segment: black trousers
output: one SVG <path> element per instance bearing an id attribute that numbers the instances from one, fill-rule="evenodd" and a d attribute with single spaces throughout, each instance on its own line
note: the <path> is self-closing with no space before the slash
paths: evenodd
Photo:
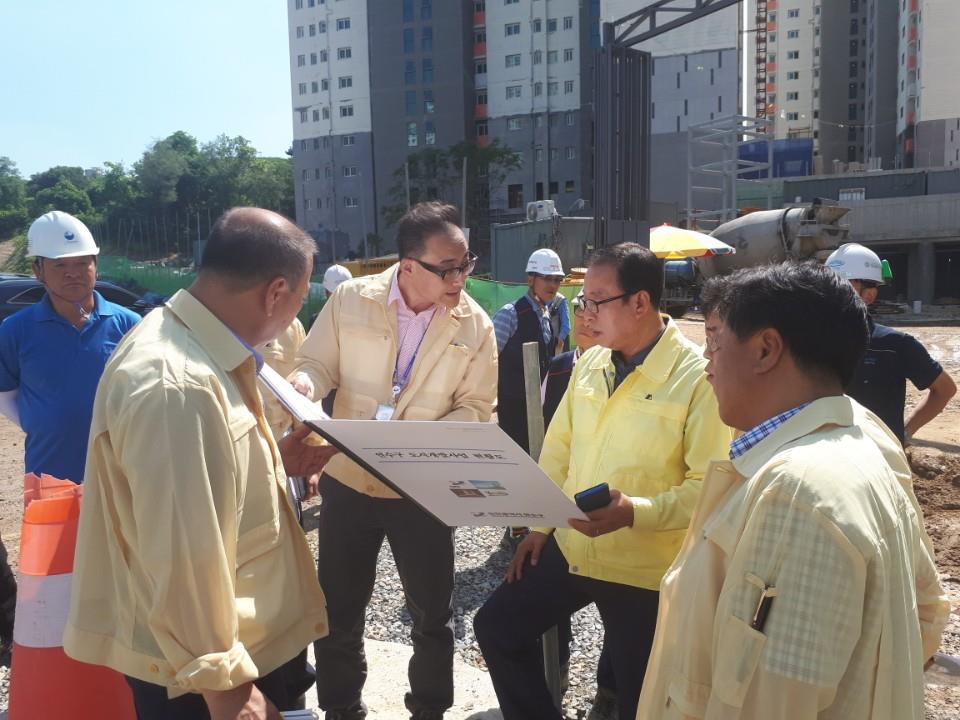
<path id="1" fill-rule="evenodd" d="M 126 680 L 131 689 L 138 720 L 211 720 L 207 706 L 201 695 L 192 693 L 173 699 L 168 699 L 167 688 L 127 676 Z M 305 652 L 254 682 L 263 695 L 281 711 L 298 709 L 298 701 L 313 681 L 313 675 L 307 671 Z"/>
<path id="2" fill-rule="evenodd" d="M 522 579 L 511 584 L 503 583 L 478 612 L 474 621 L 475 633 L 488 668 L 505 720 L 561 720 L 562 716 L 554 706 L 544 677 L 538 640 L 545 630 L 592 602 L 596 604 L 604 625 L 604 641 L 615 680 L 620 719 L 634 718 L 655 629 L 659 597 L 659 592 L 572 575 L 555 539 L 551 537 L 544 548 L 537 566 L 525 565 Z"/>
<path id="3" fill-rule="evenodd" d="M 326 596 L 330 635 L 315 642 L 318 700 L 322 710 L 361 714 L 361 695 L 367 672 L 363 643 L 365 612 L 374 588 L 377 558 L 385 537 L 390 544 L 412 620 L 413 655 L 408 670 L 410 688 L 405 704 L 415 718 L 420 712 L 442 713 L 453 705 L 453 658 L 454 646 L 452 600 L 454 577 L 453 530 L 422 511 L 409 500 L 373 498 L 350 489 L 328 475 L 322 475 L 319 486 L 322 501 L 319 514 L 318 575 Z"/>
<path id="4" fill-rule="evenodd" d="M 526 402 L 525 397 L 498 397 L 497 416 L 498 424 L 502 430 L 522 448 L 525 452 L 529 453 L 529 442 L 527 421 Z"/>

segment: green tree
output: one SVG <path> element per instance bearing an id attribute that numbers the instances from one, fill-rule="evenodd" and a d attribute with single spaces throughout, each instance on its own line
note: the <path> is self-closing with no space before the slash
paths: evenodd
<path id="1" fill-rule="evenodd" d="M 25 227 L 29 217 L 27 202 L 26 184 L 20 175 L 15 163 L 7 157 L 0 155 L 0 239 L 9 238 Z"/>
<path id="2" fill-rule="evenodd" d="M 240 179 L 239 196 L 243 204 L 270 209 L 291 218 L 295 218 L 295 201 L 292 160 L 288 158 L 254 158 L 247 170 Z"/>
<path id="3" fill-rule="evenodd" d="M 67 181 L 76 188 L 85 190 L 89 183 L 89 179 L 85 176 L 83 168 L 75 166 L 55 166 L 42 172 L 32 175 L 27 184 L 27 192 L 29 196 L 34 197 L 43 190 L 52 188 L 62 181 Z"/>
<path id="4" fill-rule="evenodd" d="M 94 224 L 96 220 L 92 204 L 86 192 L 80 189 L 67 179 L 62 179 L 52 187 L 41 190 L 33 197 L 33 215 L 38 216 L 53 210 L 60 210 L 76 216 L 89 224 Z"/>
<path id="5" fill-rule="evenodd" d="M 134 166 L 137 181 L 148 203 L 154 209 L 164 210 L 178 200 L 178 184 L 190 166 L 188 156 L 173 145 L 168 138 L 157 142 L 145 152 L 141 159 Z"/>
<path id="6" fill-rule="evenodd" d="M 208 207 L 218 212 L 240 204 L 243 199 L 242 188 L 244 184 L 243 179 L 250 173 L 256 158 L 256 149 L 242 136 L 232 137 L 221 135 L 212 141 L 203 145 L 200 150 L 200 157 L 204 191 L 202 197 Z"/>

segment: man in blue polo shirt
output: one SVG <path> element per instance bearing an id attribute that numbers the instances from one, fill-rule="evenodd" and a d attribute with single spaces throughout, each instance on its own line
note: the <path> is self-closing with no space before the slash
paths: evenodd
<path id="1" fill-rule="evenodd" d="M 67 213 L 52 211 L 35 220 L 28 231 L 28 256 L 34 258 L 33 271 L 48 291 L 41 301 L 7 318 L 0 326 L 0 393 L 16 393 L 15 400 L 21 426 L 25 432 L 25 472 L 48 474 L 77 483 L 82 483 L 94 397 L 107 358 L 127 331 L 139 320 L 138 314 L 105 300 L 95 289 L 98 248 L 87 226 Z"/>

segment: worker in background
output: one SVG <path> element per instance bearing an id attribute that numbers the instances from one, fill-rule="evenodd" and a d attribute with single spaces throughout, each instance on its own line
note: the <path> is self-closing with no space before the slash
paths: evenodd
<path id="1" fill-rule="evenodd" d="M 549 424 L 567 389 L 573 369 L 582 354 L 596 344 L 596 333 L 588 328 L 584 320 L 584 298 L 582 292 L 571 301 L 574 316 L 573 335 L 576 349 L 559 354 L 551 359 L 541 390 L 545 427 L 549 428 Z M 597 664 L 597 692 L 586 720 L 618 720 L 616 684 L 609 652 L 605 643 Z M 569 677 L 569 645 L 572 640 L 571 626 L 569 620 L 558 623 L 560 653 L 559 658 L 562 679 Z"/>
<path id="2" fill-rule="evenodd" d="M 907 462 L 891 433 L 877 433 L 879 421 L 844 394 L 869 338 L 866 307 L 847 284 L 826 268 L 811 264 L 759 267 L 707 282 L 702 295 L 706 324 L 707 376 L 715 389 L 722 420 L 743 433 L 729 447 L 729 460 L 712 464 L 681 551 L 663 580 L 656 636 L 636 716 L 638 720 L 758 718 L 770 719 L 921 720 L 924 716 L 924 665 L 938 647 L 951 607 L 939 582 L 918 509 L 895 475 L 889 456 L 902 468 Z"/>
<path id="3" fill-rule="evenodd" d="M 323 286 L 326 294 L 326 298 L 330 298 L 340 284 L 353 278 L 352 274 L 346 267 L 336 264 L 327 267 L 323 277 Z"/>
<path id="4" fill-rule="evenodd" d="M 923 426 L 939 415 L 956 392 L 956 383 L 931 356 L 919 341 L 911 335 L 877 323 L 869 315 L 870 339 L 867 349 L 846 391 L 849 395 L 878 415 L 902 442 L 908 441 Z M 850 282 L 863 301 L 869 306 L 876 301 L 879 286 L 884 284 L 881 261 L 877 254 L 862 245 L 852 243 L 841 246 L 829 256 L 825 265 Z M 919 391 L 927 391 L 904 422 L 906 386 L 908 378 Z"/>
<path id="5" fill-rule="evenodd" d="M 334 451 L 305 444 L 306 427 L 275 441 L 264 416 L 256 379 L 264 361 L 255 348 L 290 326 L 308 291 L 314 244 L 308 235 L 276 212 L 237 207 L 218 218 L 205 245 L 197 280 L 147 317 L 117 350 L 106 369 L 96 397 L 78 536 L 70 612 L 64 636 L 64 651 L 77 660 L 111 667 L 127 676 L 139 720 L 278 720 L 280 710 L 292 709 L 302 692 L 305 668 L 294 660 L 308 642 L 327 633 L 324 595 L 313 574 L 311 553 L 286 496 L 286 474 L 309 475 L 320 470 Z"/>
<path id="6" fill-rule="evenodd" d="M 585 353 L 575 365 L 568 389 L 550 423 L 539 460 L 540 468 L 570 496 L 604 482 L 610 486 L 610 504 L 588 513 L 589 521 L 570 520 L 571 528 L 534 528 L 518 547 L 504 582 L 477 613 L 473 626 L 506 720 L 560 720 L 544 679 L 538 640 L 544 631 L 590 603 L 596 603 L 604 625 L 604 641 L 615 673 L 619 719 L 633 719 L 655 626 L 661 578 L 680 547 L 709 462 L 723 453 L 732 435 L 718 415 L 716 399 L 704 373 L 706 363 L 699 351 L 658 308 L 663 285 L 663 262 L 637 243 L 623 243 L 599 250 L 593 256 L 584 281 L 584 321 L 598 345 Z"/>
<path id="7" fill-rule="evenodd" d="M 339 287 L 324 307 L 301 349 L 300 367 L 292 382 L 309 397 L 318 398 L 337 388 L 332 417 L 381 421 L 430 420 L 488 422 L 496 395 L 496 343 L 492 324 L 483 309 L 463 291 L 477 258 L 469 252 L 456 207 L 438 202 L 423 202 L 410 208 L 397 225 L 399 262 L 381 274 L 356 279 Z M 410 687 L 404 702 L 414 720 L 440 720 L 453 703 L 453 616 L 454 554 L 453 531 L 342 455 L 333 459 L 320 480 L 318 574 L 327 594 L 331 634 L 315 644 L 318 700 L 328 719 L 353 720 L 367 715 L 361 696 L 367 672 L 363 648 L 364 617 L 376 576 L 377 560 L 384 538 L 389 541 L 412 617 L 413 654 L 408 671 Z"/>
<path id="8" fill-rule="evenodd" d="M 570 328 L 565 299 L 559 293 L 560 285 L 565 275 L 559 256 L 551 249 L 538 249 L 531 254 L 527 264 L 528 292 L 517 300 L 502 307 L 493 317 L 499 355 L 497 417 L 499 425 L 516 443 L 529 452 L 522 346 L 528 342 L 537 342 L 539 346 L 540 382 L 545 378 L 550 360 L 565 347 Z"/>

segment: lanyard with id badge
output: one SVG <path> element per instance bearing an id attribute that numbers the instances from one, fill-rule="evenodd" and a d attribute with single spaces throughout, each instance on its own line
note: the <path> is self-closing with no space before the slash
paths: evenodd
<path id="1" fill-rule="evenodd" d="M 401 376 L 399 369 L 400 354 L 398 350 L 392 381 L 392 396 L 390 404 L 379 403 L 375 415 L 375 420 L 380 421 L 387 421 L 391 420 L 395 412 L 399 398 L 409 381 L 410 376 L 421 346 L 426 335 L 426 330 L 421 337 L 404 371 Z"/>

